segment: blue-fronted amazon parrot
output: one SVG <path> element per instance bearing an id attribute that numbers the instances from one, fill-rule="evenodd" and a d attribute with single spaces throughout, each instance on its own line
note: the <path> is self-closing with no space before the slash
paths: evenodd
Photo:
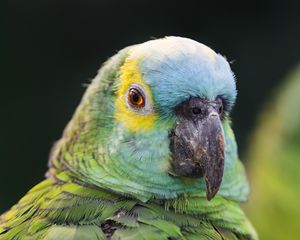
<path id="1" fill-rule="evenodd" d="M 300 209 L 299 205 L 300 197 L 300 97 L 300 66 L 297 67 L 276 90 L 270 97 L 266 105 L 262 109 L 262 113 L 259 118 L 257 130 L 255 131 L 251 141 L 248 155 L 249 173 L 253 187 L 253 193 L 248 204 L 246 209 L 256 228 L 261 239 L 266 240 L 270 239 L 274 240 L 297 239 L 300 235 Z"/>
<path id="2" fill-rule="evenodd" d="M 243 166 L 238 158 L 236 142 L 230 124 L 229 116 L 236 99 L 236 89 L 235 78 L 226 59 L 208 47 L 190 39 L 178 37 L 166 37 L 125 48 L 107 61 L 89 86 L 73 117 L 65 129 L 62 138 L 56 143 L 51 152 L 46 179 L 34 187 L 14 206 L 0 217 L 0 239 L 51 239 L 55 240 L 114 239 L 169 239 L 256 239 L 256 233 L 238 203 L 247 200 L 249 189 Z"/>

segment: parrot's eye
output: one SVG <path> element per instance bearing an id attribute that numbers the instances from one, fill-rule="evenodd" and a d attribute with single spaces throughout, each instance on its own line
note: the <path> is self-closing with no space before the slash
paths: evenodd
<path id="1" fill-rule="evenodd" d="M 152 114 L 155 112 L 152 104 L 152 101 L 148 98 L 146 89 L 142 86 L 138 84 L 134 83 L 129 86 L 127 92 L 125 100 L 129 109 L 139 115 L 147 115 Z"/>
<path id="2" fill-rule="evenodd" d="M 145 106 L 145 100 L 143 94 L 136 88 L 130 88 L 129 90 L 128 99 L 129 103 L 133 106 L 139 108 L 141 108 Z"/>

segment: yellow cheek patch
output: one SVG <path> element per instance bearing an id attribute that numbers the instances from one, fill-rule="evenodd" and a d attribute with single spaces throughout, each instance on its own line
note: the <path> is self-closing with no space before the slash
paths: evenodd
<path id="1" fill-rule="evenodd" d="M 138 131 L 142 129 L 148 130 L 152 128 L 155 121 L 157 117 L 157 114 L 153 112 L 153 113 L 143 115 L 130 109 L 128 105 L 126 100 L 129 88 L 132 84 L 136 84 L 141 86 L 145 91 L 145 100 L 149 102 L 152 106 L 153 102 L 151 91 L 148 85 L 143 81 L 142 76 L 139 70 L 139 61 L 131 59 L 128 57 L 125 61 L 124 65 L 120 68 L 120 82 L 117 87 L 117 92 L 115 117 L 117 121 L 122 122 L 125 126 L 125 127 L 131 131 Z"/>

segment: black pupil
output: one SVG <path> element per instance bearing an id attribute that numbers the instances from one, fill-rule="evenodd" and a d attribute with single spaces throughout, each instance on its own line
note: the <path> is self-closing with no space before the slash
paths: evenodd
<path id="1" fill-rule="evenodd" d="M 136 92 L 134 92 L 132 96 L 132 100 L 135 102 L 138 102 L 140 97 L 140 95 Z"/>

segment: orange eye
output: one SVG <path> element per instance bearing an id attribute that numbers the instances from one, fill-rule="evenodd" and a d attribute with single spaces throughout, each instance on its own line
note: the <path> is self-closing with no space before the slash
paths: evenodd
<path id="1" fill-rule="evenodd" d="M 140 108 L 144 107 L 145 103 L 144 97 L 142 93 L 137 89 L 136 88 L 132 88 L 129 90 L 128 99 L 130 104 L 136 107 Z"/>

